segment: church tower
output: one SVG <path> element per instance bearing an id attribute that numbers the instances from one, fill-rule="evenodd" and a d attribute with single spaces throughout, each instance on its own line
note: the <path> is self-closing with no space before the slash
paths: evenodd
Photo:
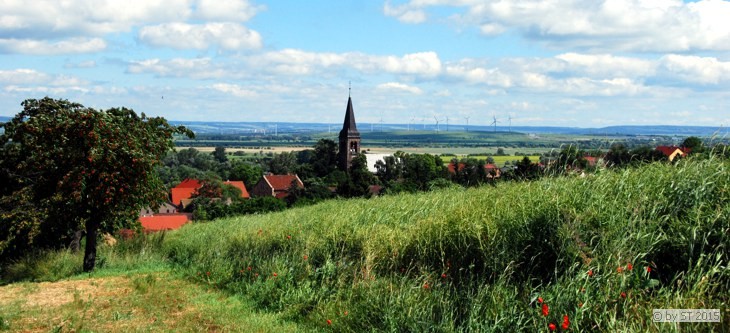
<path id="1" fill-rule="evenodd" d="M 339 168 L 344 171 L 349 171 L 352 163 L 352 159 L 356 157 L 360 152 L 360 144 L 361 140 L 359 131 L 357 130 L 351 97 L 349 95 L 343 127 L 339 134 Z"/>

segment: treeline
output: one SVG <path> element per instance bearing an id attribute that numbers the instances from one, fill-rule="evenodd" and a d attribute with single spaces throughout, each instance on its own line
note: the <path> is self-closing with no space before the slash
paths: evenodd
<path id="1" fill-rule="evenodd" d="M 595 149 L 584 150 L 573 144 L 565 146 L 561 149 L 543 154 L 535 162 L 526 156 L 516 156 L 516 160 L 501 168 L 485 168 L 485 161 L 471 156 L 459 159 L 452 155 L 411 154 L 400 151 L 375 163 L 376 173 L 368 172 L 366 155 L 361 155 L 354 159 L 349 173 L 338 169 L 338 144 L 328 139 L 320 139 L 312 149 L 295 152 L 284 152 L 276 154 L 262 154 L 246 159 L 230 159 L 224 147 L 217 147 L 213 153 L 202 153 L 192 148 L 170 153 L 163 159 L 163 165 L 159 169 L 160 176 L 170 188 L 186 178 L 202 179 L 204 183 L 221 184 L 222 180 L 242 180 L 248 189 L 252 189 L 264 173 L 281 174 L 297 174 L 304 184 L 304 188 L 293 186 L 283 200 L 256 199 L 245 201 L 234 195 L 228 196 L 223 200 L 214 199 L 221 196 L 201 196 L 193 202 L 189 209 L 197 219 L 205 220 L 241 214 L 247 214 L 281 210 L 287 207 L 307 205 L 337 197 L 366 197 L 383 194 L 426 191 L 454 186 L 473 187 L 504 181 L 517 181 L 534 180 L 547 176 L 556 176 L 568 173 L 589 173 L 600 167 L 619 168 L 636 166 L 668 159 L 660 151 L 648 146 L 640 146 L 630 149 L 624 144 L 616 143 L 606 152 Z M 723 143 L 708 148 L 699 138 L 689 137 L 680 145 L 698 158 L 720 156 L 727 158 L 730 152 Z M 496 155 L 504 154 L 503 150 Z"/>

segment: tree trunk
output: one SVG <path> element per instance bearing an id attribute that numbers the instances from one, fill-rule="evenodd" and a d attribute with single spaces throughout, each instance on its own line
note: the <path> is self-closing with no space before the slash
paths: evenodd
<path id="1" fill-rule="evenodd" d="M 81 240 L 82 240 L 84 234 L 84 230 L 78 230 L 74 233 L 74 237 L 70 245 L 70 249 L 73 253 L 77 253 L 80 249 Z"/>
<path id="2" fill-rule="evenodd" d="M 92 272 L 95 266 L 97 238 L 97 231 L 99 226 L 95 218 L 90 218 L 86 223 L 86 241 L 84 259 L 83 264 L 83 268 L 84 272 Z"/>

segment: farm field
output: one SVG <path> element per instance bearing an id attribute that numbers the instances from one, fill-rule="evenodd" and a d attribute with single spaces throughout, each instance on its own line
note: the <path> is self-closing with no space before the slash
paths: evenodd
<path id="1" fill-rule="evenodd" d="M 144 267 L 97 285 L 120 286 L 140 298 L 138 288 L 201 288 L 217 300 L 240 299 L 240 318 L 232 314 L 212 323 L 221 331 L 234 331 L 252 312 L 261 316 L 261 331 L 437 331 L 524 332 L 547 331 L 550 323 L 567 326 L 569 331 L 676 332 L 721 332 L 730 326 L 730 272 L 727 268 L 730 242 L 730 165 L 727 161 L 690 159 L 675 165 L 656 163 L 635 169 L 607 170 L 585 177 L 546 178 L 535 182 L 505 182 L 474 189 L 453 188 L 426 193 L 385 196 L 372 199 L 334 200 L 278 213 L 222 219 L 207 223 L 195 223 L 153 239 L 103 250 L 108 276 L 119 276 L 123 268 Z M 720 308 L 723 321 L 716 323 L 654 323 L 650 317 L 654 308 Z M 19 274 L 34 267 L 30 280 L 63 280 L 64 271 L 75 280 L 86 278 L 73 271 L 62 255 L 5 271 Z M 3 315 L 11 331 L 38 313 L 21 311 L 23 305 L 3 305 Z M 126 311 L 96 316 L 102 326 L 115 330 Z M 0 295 L 22 290 L 29 295 L 45 285 L 27 283 L 5 286 Z M 133 312 L 134 318 L 151 321 L 156 309 Z M 98 301 L 65 305 L 83 309 L 83 304 L 109 304 L 100 295 Z M 52 322 L 63 322 L 64 312 L 50 315 Z M 207 318 L 205 307 L 200 305 L 200 318 Z M 184 310 L 193 302 L 183 298 Z M 183 282 L 161 282 L 173 277 Z"/>

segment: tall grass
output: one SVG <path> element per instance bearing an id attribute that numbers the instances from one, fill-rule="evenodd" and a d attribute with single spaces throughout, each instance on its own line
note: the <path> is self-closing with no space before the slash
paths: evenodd
<path id="1" fill-rule="evenodd" d="M 425 194 L 388 196 L 367 200 L 338 200 L 273 214 L 228 219 L 188 226 L 168 236 L 163 249 L 175 265 L 194 279 L 249 297 L 262 309 L 284 313 L 285 317 L 315 328 L 330 328 L 340 331 L 546 331 L 549 323 L 555 323 L 559 330 L 565 314 L 570 318 L 570 330 L 652 331 L 721 330 L 730 326 L 727 308 L 730 292 L 729 250 L 730 226 L 730 175 L 727 162 L 716 160 L 686 160 L 676 165 L 652 164 L 641 168 L 616 171 L 599 170 L 594 176 L 553 178 L 529 183 L 501 183 L 494 187 L 474 189 L 450 189 Z M 652 308 L 722 308 L 724 323 L 668 324 L 651 322 Z M 549 314 L 543 317 L 538 296 L 549 306 Z"/>
<path id="2" fill-rule="evenodd" d="M 114 275 L 122 273 L 138 273 L 159 271 L 168 268 L 168 261 L 161 249 L 166 236 L 165 232 L 155 234 L 141 235 L 129 240 L 120 240 L 113 246 L 100 244 L 97 254 L 96 270 L 92 273 L 96 276 Z M 83 251 L 75 252 L 66 249 L 62 250 L 32 253 L 0 267 L 0 284 L 22 281 L 56 281 L 74 276 L 89 276 L 82 271 Z"/>

